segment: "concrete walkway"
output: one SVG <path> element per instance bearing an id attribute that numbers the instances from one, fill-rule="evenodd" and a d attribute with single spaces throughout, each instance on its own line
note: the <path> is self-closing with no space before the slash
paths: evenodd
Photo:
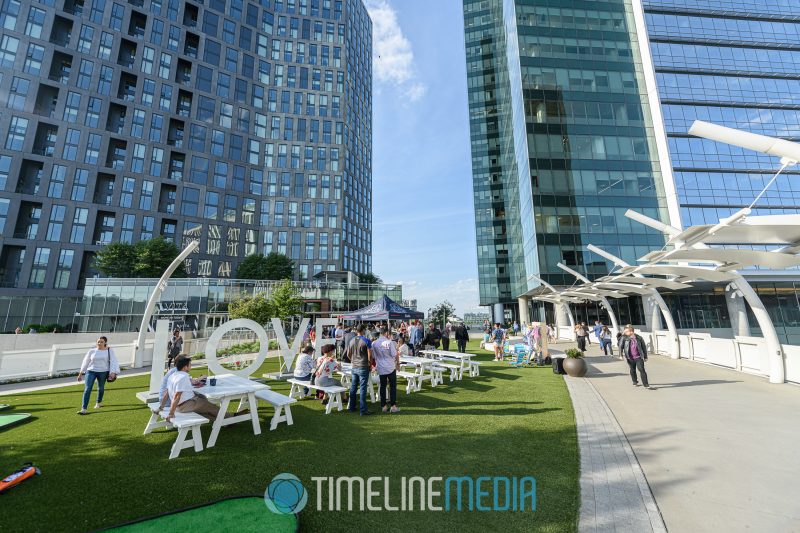
<path id="1" fill-rule="evenodd" d="M 674 360 L 652 355 L 646 364 L 652 390 L 632 386 L 627 364 L 619 359 L 599 356 L 597 345 L 593 345 L 587 355 L 591 367 L 587 378 L 612 411 L 638 459 L 669 531 L 674 532 L 800 531 L 800 406 L 800 387 L 788 384 L 771 386 L 766 379 L 714 366 L 683 360 Z M 559 348 L 569 347 L 565 342 Z"/>
<path id="2" fill-rule="evenodd" d="M 641 468 L 622 430 L 605 402 L 597 392 L 589 379 L 564 377 L 574 405 L 581 458 L 581 506 L 579 522 L 579 532 L 604 532 L 608 531 L 638 533 L 653 532 L 667 532 L 664 523 Z"/>

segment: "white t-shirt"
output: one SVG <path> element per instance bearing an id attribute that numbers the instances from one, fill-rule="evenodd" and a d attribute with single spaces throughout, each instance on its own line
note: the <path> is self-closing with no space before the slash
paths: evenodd
<path id="1" fill-rule="evenodd" d="M 179 403 L 181 404 L 195 396 L 190 375 L 184 371 L 178 371 L 169 377 L 167 387 L 170 398 L 174 399 L 176 392 L 182 392 L 181 398 Z"/>

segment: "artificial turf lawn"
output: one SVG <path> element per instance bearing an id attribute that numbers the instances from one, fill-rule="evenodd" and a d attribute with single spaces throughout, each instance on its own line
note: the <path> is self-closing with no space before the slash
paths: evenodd
<path id="1" fill-rule="evenodd" d="M 12 472 L 29 460 L 43 472 L 2 497 L 4 530 L 81 531 L 114 526 L 140 518 L 239 495 L 262 494 L 273 476 L 286 471 L 299 477 L 310 493 L 308 506 L 299 514 L 302 531 L 429 531 L 576 531 L 579 494 L 579 458 L 573 408 L 563 379 L 548 368 L 512 368 L 506 363 L 497 363 L 472 340 L 468 348 L 482 355 L 481 376 L 438 386 L 407 395 L 402 378 L 397 402 L 403 413 L 365 417 L 337 411 L 325 416 L 321 403 L 304 399 L 293 406 L 294 425 L 268 431 L 272 408 L 261 403 L 262 435 L 254 436 L 249 422 L 223 428 L 215 447 L 198 453 L 185 449 L 177 460 L 167 460 L 176 433 L 161 431 L 142 436 L 150 412 L 134 395 L 147 387 L 149 376 L 125 378 L 107 386 L 103 408 L 83 417 L 77 417 L 82 385 L 3 397 L 17 410 L 32 413 L 36 420 L 0 434 L 0 474 Z M 317 511 L 313 476 L 411 477 L 416 476 L 535 476 L 537 483 L 536 512 L 342 512 Z M 288 394 L 287 383 L 271 382 L 272 389 Z M 229 517 L 229 530 L 236 530 L 235 517 Z M 207 442 L 210 426 L 203 427 L 203 440 Z"/>

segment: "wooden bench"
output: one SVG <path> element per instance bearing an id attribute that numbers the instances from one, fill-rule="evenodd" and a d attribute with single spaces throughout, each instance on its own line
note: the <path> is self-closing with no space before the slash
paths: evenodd
<path id="1" fill-rule="evenodd" d="M 325 387 L 310 383 L 310 381 L 303 381 L 295 379 L 286 380 L 292 385 L 290 390 L 289 397 L 295 399 L 298 395 L 303 396 L 302 389 L 307 388 L 323 392 L 328 395 L 328 402 L 326 406 L 326 414 L 330 414 L 331 410 L 335 406 L 339 412 L 343 410 L 343 404 L 341 394 L 347 391 L 346 387 L 335 386 Z"/>
<path id="2" fill-rule="evenodd" d="M 275 408 L 275 412 L 271 420 L 270 427 L 270 431 L 275 430 L 280 422 L 286 422 L 287 426 L 293 425 L 293 420 L 290 405 L 297 401 L 293 398 L 268 389 L 255 391 L 255 397 L 270 404 Z"/>
<path id="3" fill-rule="evenodd" d="M 172 418 L 168 423 L 166 420 L 170 410 L 163 410 L 159 412 L 152 410 L 150 419 L 145 429 L 144 434 L 150 433 L 155 429 L 161 427 L 173 428 L 178 428 L 178 434 L 176 439 L 172 446 L 169 459 L 177 458 L 182 450 L 186 448 L 194 447 L 195 451 L 199 452 L 203 450 L 203 446 L 201 437 L 200 426 L 208 422 L 208 419 L 195 413 L 174 413 Z M 186 437 L 191 432 L 191 438 Z"/>

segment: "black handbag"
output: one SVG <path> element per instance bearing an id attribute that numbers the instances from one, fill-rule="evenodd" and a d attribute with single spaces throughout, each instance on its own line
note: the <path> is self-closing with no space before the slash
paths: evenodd
<path id="1" fill-rule="evenodd" d="M 108 351 L 108 364 L 109 372 L 108 376 L 106 380 L 108 382 L 115 382 L 118 376 L 117 375 L 112 373 L 111 370 L 111 362 L 110 358 L 111 354 L 111 349 L 109 346 Z"/>

